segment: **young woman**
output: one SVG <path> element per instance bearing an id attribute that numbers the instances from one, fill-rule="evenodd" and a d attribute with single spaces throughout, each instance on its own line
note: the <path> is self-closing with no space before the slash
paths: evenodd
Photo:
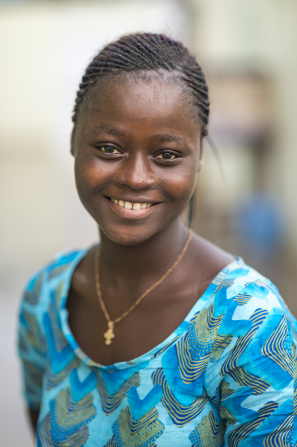
<path id="1" fill-rule="evenodd" d="M 202 168 L 203 139 L 207 134 L 209 108 L 208 91 L 200 66 L 181 43 L 158 34 L 135 34 L 126 36 L 104 48 L 89 65 L 80 85 L 74 110 L 71 152 L 75 158 L 75 177 L 80 200 L 99 226 L 100 244 L 91 248 L 63 254 L 37 273 L 28 283 L 22 302 L 19 336 L 19 346 L 24 372 L 24 392 L 37 433 L 37 446 L 122 446 L 293 446 L 293 420 L 296 410 L 296 322 L 271 282 L 243 262 L 189 231 L 178 219 L 194 192 L 197 172 Z"/>

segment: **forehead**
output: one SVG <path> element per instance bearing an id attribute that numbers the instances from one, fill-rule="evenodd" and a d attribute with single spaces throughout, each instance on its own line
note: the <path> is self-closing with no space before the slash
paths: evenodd
<path id="1" fill-rule="evenodd" d="M 127 74 L 109 77 L 105 77 L 94 87 L 91 90 L 86 97 L 78 120 L 78 124 L 83 124 L 84 127 L 90 128 L 95 122 L 100 125 L 100 120 L 105 123 L 110 122 L 119 121 L 126 125 L 134 126 L 141 122 L 146 123 L 151 126 L 166 126 L 177 131 L 181 131 L 196 137 L 200 130 L 199 120 L 197 111 L 191 103 L 191 99 L 189 93 L 182 83 L 172 76 L 161 76 L 157 73 L 144 76 Z"/>

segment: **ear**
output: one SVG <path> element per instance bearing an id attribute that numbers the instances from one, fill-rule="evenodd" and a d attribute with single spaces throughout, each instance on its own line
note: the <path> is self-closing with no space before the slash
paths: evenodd
<path id="1" fill-rule="evenodd" d="M 197 170 L 198 173 L 202 168 L 204 163 L 203 160 L 200 159 L 198 163 Z"/>
<path id="2" fill-rule="evenodd" d="M 200 140 L 199 153 L 199 157 L 197 167 L 197 172 L 199 172 L 202 168 L 204 163 L 203 156 L 203 146 L 202 139 Z"/>
<path id="3" fill-rule="evenodd" d="M 74 155 L 75 157 L 75 127 L 74 127 L 71 134 L 70 147 L 70 151 L 73 157 Z"/>

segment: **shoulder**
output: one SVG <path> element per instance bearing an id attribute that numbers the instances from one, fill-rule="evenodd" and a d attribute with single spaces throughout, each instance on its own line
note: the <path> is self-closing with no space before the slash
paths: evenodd
<path id="1" fill-rule="evenodd" d="M 28 280 L 23 292 L 21 305 L 27 309 L 33 310 L 36 309 L 44 304 L 44 299 L 48 294 L 49 288 L 56 289 L 61 281 L 67 281 L 71 276 L 74 269 L 77 264 L 87 251 L 86 249 L 80 249 L 78 250 L 64 251 L 57 254 L 52 261 L 36 271 Z"/>
<path id="2" fill-rule="evenodd" d="M 263 340 L 273 332 L 276 334 L 285 330 L 287 336 L 292 340 L 295 338 L 297 323 L 295 318 L 291 313 L 276 287 L 271 281 L 249 266 L 245 264 L 241 257 L 221 271 L 213 284 L 214 289 L 213 296 L 214 314 L 222 316 L 220 332 L 238 337 L 250 333 L 252 339 L 261 327 L 259 334 L 263 332 Z"/>
<path id="3" fill-rule="evenodd" d="M 247 426 L 254 429 L 253 440 L 262 445 L 274 433 L 283 434 L 291 429 L 293 420 L 294 386 L 296 382 L 296 320 L 287 307 L 275 286 L 258 272 L 244 263 L 240 258 L 223 270 L 213 283 L 213 301 L 209 308 L 209 326 L 213 327 L 217 322 L 218 327 L 216 331 L 205 378 L 206 389 L 227 423 L 226 438 L 232 443 L 234 439 L 245 439 Z M 256 429 L 261 423 L 261 429 Z"/>
<path id="4" fill-rule="evenodd" d="M 267 278 L 244 262 L 242 258 L 237 257 L 235 261 L 226 266 L 220 273 L 216 279 L 217 291 L 224 289 L 230 303 L 235 301 L 237 306 L 244 306 L 253 300 L 265 306 L 275 305 L 284 308 L 284 310 L 289 311 L 276 286 Z"/>

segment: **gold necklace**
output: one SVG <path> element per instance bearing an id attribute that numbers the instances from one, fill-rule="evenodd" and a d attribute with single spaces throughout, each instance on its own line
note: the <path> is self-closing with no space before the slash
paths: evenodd
<path id="1" fill-rule="evenodd" d="M 163 282 L 174 269 L 175 269 L 182 259 L 188 247 L 192 237 L 193 231 L 190 229 L 188 238 L 181 252 L 178 257 L 174 263 L 161 278 L 145 291 L 136 301 L 130 308 L 119 317 L 112 321 L 109 315 L 103 300 L 102 296 L 100 283 L 99 264 L 99 252 L 100 254 L 99 245 L 95 255 L 95 272 L 96 290 L 98 298 L 100 305 L 108 324 L 108 330 L 104 334 L 105 342 L 106 346 L 111 344 L 112 340 L 115 336 L 113 331 L 115 324 L 121 321 L 135 309 L 138 304 L 155 288 Z"/>

